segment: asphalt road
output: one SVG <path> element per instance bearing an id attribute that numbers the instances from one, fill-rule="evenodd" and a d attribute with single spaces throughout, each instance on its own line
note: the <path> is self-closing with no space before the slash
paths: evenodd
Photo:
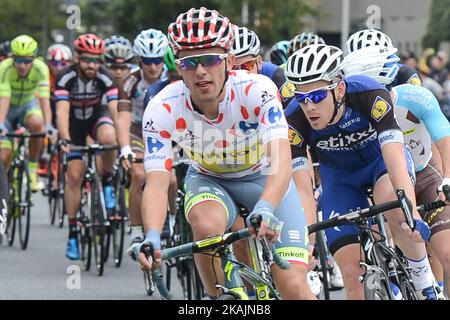
<path id="1" fill-rule="evenodd" d="M 6 299 L 69 300 L 77 299 L 124 300 L 130 299 L 137 300 L 160 299 L 157 293 L 153 296 L 147 296 L 144 287 L 143 276 L 136 264 L 125 253 L 121 267 L 116 268 L 110 258 L 107 262 L 103 276 L 99 277 L 91 267 L 91 271 L 84 271 L 81 261 L 70 261 L 65 256 L 65 252 L 68 231 L 67 224 L 61 229 L 56 226 L 50 226 L 49 219 L 47 198 L 37 192 L 33 197 L 34 204 L 31 213 L 31 231 L 28 247 L 24 252 L 20 247 L 17 232 L 15 242 L 11 248 L 4 243 L 0 248 L 0 300 Z M 178 281 L 174 278 L 171 291 L 175 299 L 182 299 L 181 289 Z M 345 295 L 343 290 L 332 292 L 333 299 L 344 299 Z M 130 240 L 127 234 L 125 241 L 125 247 L 129 244 Z"/>

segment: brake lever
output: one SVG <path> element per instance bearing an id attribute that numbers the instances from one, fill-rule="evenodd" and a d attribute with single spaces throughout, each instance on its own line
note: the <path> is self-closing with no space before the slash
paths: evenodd
<path id="1" fill-rule="evenodd" d="M 413 232 L 415 228 L 415 222 L 413 218 L 412 209 L 412 205 L 411 201 L 407 198 L 404 190 L 402 189 L 398 189 L 397 191 L 397 195 L 398 199 L 400 202 L 402 211 L 405 213 L 406 222 Z"/>

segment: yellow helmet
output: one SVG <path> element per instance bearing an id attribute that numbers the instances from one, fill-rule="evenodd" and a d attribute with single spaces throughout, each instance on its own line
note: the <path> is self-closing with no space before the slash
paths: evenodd
<path id="1" fill-rule="evenodd" d="M 15 56 L 34 56 L 37 54 L 38 48 L 38 44 L 31 36 L 25 35 L 19 35 L 11 41 L 11 45 L 12 55 Z"/>

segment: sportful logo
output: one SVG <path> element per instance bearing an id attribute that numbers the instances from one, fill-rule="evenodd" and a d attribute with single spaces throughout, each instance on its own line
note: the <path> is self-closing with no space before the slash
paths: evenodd
<path id="1" fill-rule="evenodd" d="M 357 132 L 352 133 L 347 135 L 340 133 L 336 136 L 331 136 L 326 140 L 322 140 L 316 143 L 318 148 L 325 150 L 353 150 L 362 145 L 372 140 L 376 140 L 376 130 L 369 123 L 369 128 L 363 131 Z"/>

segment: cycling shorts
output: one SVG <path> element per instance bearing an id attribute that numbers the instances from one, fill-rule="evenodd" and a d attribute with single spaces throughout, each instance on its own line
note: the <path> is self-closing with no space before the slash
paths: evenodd
<path id="1" fill-rule="evenodd" d="M 435 156 L 433 155 L 425 168 L 421 171 L 416 173 L 417 181 L 415 188 L 416 200 L 418 205 L 428 202 L 432 202 L 438 200 L 438 196 L 436 191 L 442 182 L 443 178 L 442 173 L 436 166 Z M 441 231 L 450 229 L 450 207 L 446 205 L 446 207 L 426 212 L 420 212 L 422 219 L 427 222 L 431 230 L 431 236 Z"/>
<path id="2" fill-rule="evenodd" d="M 366 192 L 367 187 L 373 187 L 378 179 L 385 174 L 387 174 L 387 169 L 381 154 L 377 159 L 364 168 L 356 169 L 340 169 L 320 164 L 320 173 L 323 191 L 319 200 L 319 205 L 322 210 L 324 221 L 349 212 L 358 208 L 367 208 L 369 205 Z M 324 230 L 325 231 L 328 247 L 332 255 L 341 248 L 347 245 L 355 243 L 359 243 L 359 228 L 348 224 Z M 415 182 L 414 165 L 409 149 L 405 148 L 405 155 L 407 160 L 408 172 Z"/>
<path id="3" fill-rule="evenodd" d="M 218 178 L 203 174 L 190 167 L 187 173 L 185 183 L 185 214 L 188 221 L 190 211 L 194 206 L 207 201 L 215 201 L 223 206 L 227 215 L 227 229 L 231 228 L 237 218 L 238 212 L 238 204 L 245 207 L 251 211 L 260 197 L 263 191 L 266 182 L 267 176 L 257 173 L 237 179 L 230 179 Z M 308 235 L 305 216 L 301 202 L 298 196 L 294 182 L 291 180 L 289 187 L 283 199 L 273 214 L 283 223 L 281 230 L 279 239 L 275 245 L 276 250 L 283 258 L 291 263 L 307 265 L 309 253 L 308 246 Z"/>

